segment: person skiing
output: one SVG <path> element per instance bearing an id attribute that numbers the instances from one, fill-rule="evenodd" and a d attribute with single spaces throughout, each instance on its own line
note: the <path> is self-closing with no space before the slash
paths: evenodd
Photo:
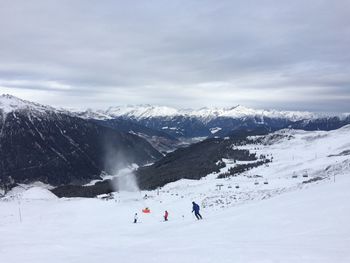
<path id="1" fill-rule="evenodd" d="M 134 223 L 137 223 L 138 217 L 137 213 L 135 213 L 134 218 Z"/>
<path id="2" fill-rule="evenodd" d="M 168 212 L 166 209 L 164 216 L 164 221 L 168 221 Z"/>
<path id="3" fill-rule="evenodd" d="M 193 206 L 193 208 L 192 212 L 194 212 L 196 217 L 198 220 L 202 219 L 202 217 L 200 213 L 199 214 L 200 206 L 194 202 L 192 202 Z"/>

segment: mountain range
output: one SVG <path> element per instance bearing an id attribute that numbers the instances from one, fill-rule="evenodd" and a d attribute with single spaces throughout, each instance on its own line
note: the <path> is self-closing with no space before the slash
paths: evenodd
<path id="1" fill-rule="evenodd" d="M 319 113 L 296 111 L 256 110 L 239 105 L 231 108 L 202 108 L 197 110 L 185 109 L 178 109 L 162 106 L 144 105 L 132 106 L 127 106 L 111 107 L 106 110 L 88 110 L 76 113 L 81 117 L 88 119 L 96 119 L 107 124 L 116 120 L 126 120 L 157 131 L 161 131 L 175 138 L 217 137 L 221 137 L 232 136 L 246 132 L 266 133 L 285 128 L 290 128 L 308 130 L 331 130 L 339 128 L 350 123 L 350 113 Z"/>
<path id="2" fill-rule="evenodd" d="M 10 95 L 1 95 L 0 100 L 0 186 L 9 187 L 17 183 L 29 183 L 38 180 L 55 186 L 71 184 L 81 185 L 94 179 L 100 179 L 104 173 L 113 174 L 119 169 L 133 163 L 142 166 L 146 164 L 154 164 L 138 170 L 137 179 L 146 188 L 153 187 L 163 184 L 156 179 L 155 174 L 161 174 L 164 181 L 173 181 L 177 176 L 181 163 L 186 163 L 186 178 L 199 178 L 205 175 L 204 171 L 212 172 L 218 169 L 217 161 L 226 156 L 239 156 L 239 152 L 232 153 L 225 148 L 228 141 L 251 135 L 261 135 L 285 128 L 308 130 L 334 130 L 350 123 L 350 114 L 324 114 L 307 112 L 264 110 L 256 110 L 240 106 L 228 108 L 203 108 L 198 110 L 178 109 L 168 107 L 147 105 L 114 107 L 103 110 L 86 110 L 82 111 L 59 109 L 20 99 Z M 210 149 L 209 156 L 203 155 L 206 148 Z M 185 147 L 198 141 L 192 147 Z M 205 138 L 210 140 L 202 142 Z M 207 162 L 214 159 L 212 163 Z"/>

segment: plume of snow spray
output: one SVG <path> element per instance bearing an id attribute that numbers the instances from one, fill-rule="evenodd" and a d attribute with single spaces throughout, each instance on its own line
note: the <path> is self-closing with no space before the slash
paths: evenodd
<path id="1" fill-rule="evenodd" d="M 132 165 L 134 166 L 129 167 L 119 170 L 118 174 L 116 176 L 116 180 L 113 181 L 118 185 L 114 186 L 115 189 L 117 187 L 119 191 L 138 192 L 139 190 L 139 186 L 138 188 L 136 177 L 134 173 L 134 172 L 137 167 L 137 165 Z"/>
<path id="2" fill-rule="evenodd" d="M 105 168 L 106 172 L 113 177 L 112 181 L 113 187 L 115 191 L 124 191 L 133 192 L 139 191 L 135 174 L 133 173 L 138 166 L 136 164 L 130 165 L 124 156 L 121 151 L 118 151 L 112 148 L 107 143 L 106 147 Z"/>

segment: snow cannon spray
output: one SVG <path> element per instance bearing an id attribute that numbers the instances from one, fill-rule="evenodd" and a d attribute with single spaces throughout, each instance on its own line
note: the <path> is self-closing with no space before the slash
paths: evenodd
<path id="1" fill-rule="evenodd" d="M 119 192 L 121 191 L 134 192 L 139 191 L 136 178 L 134 172 L 138 167 L 136 164 L 130 165 L 122 151 L 116 149 L 106 140 L 105 147 L 104 169 L 107 173 L 108 177 L 112 177 L 112 186 L 114 190 Z"/>
<path id="2" fill-rule="evenodd" d="M 133 166 L 129 167 L 119 170 L 116 176 L 116 180 L 113 180 L 114 184 L 114 189 L 118 189 L 119 193 L 120 191 L 133 192 L 139 192 L 139 188 L 137 184 L 136 176 L 135 176 L 134 172 L 137 168 L 137 165 L 131 165 Z"/>

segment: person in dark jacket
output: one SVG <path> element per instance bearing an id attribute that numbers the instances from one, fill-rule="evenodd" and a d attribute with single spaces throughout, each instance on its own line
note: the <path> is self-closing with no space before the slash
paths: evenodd
<path id="1" fill-rule="evenodd" d="M 200 206 L 194 202 L 192 202 L 193 208 L 192 212 L 194 212 L 196 217 L 198 220 L 202 219 L 202 217 L 200 213 L 199 214 Z"/>
<path id="2" fill-rule="evenodd" d="M 168 212 L 166 209 L 164 216 L 164 221 L 168 221 Z"/>

